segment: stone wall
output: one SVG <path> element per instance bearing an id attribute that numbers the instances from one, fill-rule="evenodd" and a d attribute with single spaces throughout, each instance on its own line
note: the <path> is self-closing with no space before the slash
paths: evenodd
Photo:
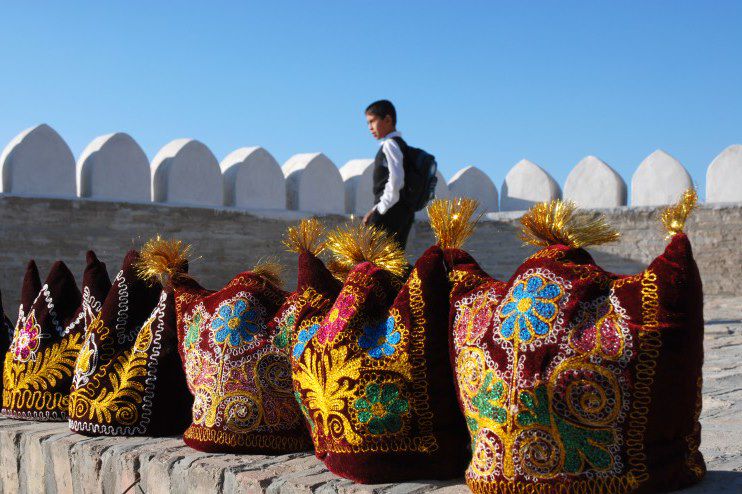
<path id="1" fill-rule="evenodd" d="M 288 211 L 252 213 L 232 208 L 205 208 L 78 199 L 48 199 L 6 196 L 0 196 L 0 285 L 6 310 L 14 317 L 17 306 L 25 262 L 30 258 L 36 258 L 43 278 L 54 260 L 63 259 L 77 276 L 81 278 L 86 249 L 93 249 L 107 265 L 112 277 L 117 272 L 126 250 L 140 247 L 143 242 L 156 234 L 180 238 L 192 245 L 197 259 L 191 263 L 191 273 L 207 287 L 218 288 L 235 275 L 262 259 L 275 257 L 285 265 L 284 279 L 288 288 L 294 288 L 296 277 L 296 256 L 284 251 L 281 240 L 286 228 L 308 214 Z M 742 276 L 742 205 L 701 206 L 691 217 L 686 229 L 690 235 L 708 296 L 742 295 L 737 282 Z M 620 242 L 590 250 L 605 269 L 623 273 L 637 272 L 663 251 L 665 241 L 657 216 L 658 208 L 627 208 L 604 209 L 610 221 L 624 234 Z M 532 249 L 522 246 L 518 238 L 519 226 L 517 213 L 490 213 L 483 219 L 466 247 L 489 273 L 501 278 L 509 277 Z M 408 257 L 412 262 L 435 241 L 426 220 L 416 222 L 410 237 Z M 347 216 L 329 215 L 324 218 L 330 227 L 347 221 Z"/>
<path id="2" fill-rule="evenodd" d="M 462 479 L 440 482 L 422 479 L 400 484 L 361 485 L 334 475 L 310 452 L 277 456 L 204 453 L 188 448 L 179 437 L 158 438 L 86 437 L 71 432 L 66 423 L 23 422 L 0 416 L 0 494 L 128 493 L 133 494 L 185 493 L 304 494 L 465 494 L 469 492 Z M 716 299 L 707 305 L 706 315 L 704 376 L 701 449 L 709 470 L 703 482 L 681 492 L 685 494 L 737 494 L 742 491 L 742 373 L 738 350 L 742 345 L 741 298 Z"/>
<path id="3" fill-rule="evenodd" d="M 190 138 L 176 139 L 164 145 L 150 163 L 132 136 L 119 132 L 94 138 L 77 159 L 61 136 L 48 125 L 42 124 L 23 131 L 8 143 L 0 156 L 0 193 L 54 197 L 83 197 L 123 201 L 132 201 L 258 209 L 364 214 L 371 206 L 371 159 L 352 160 L 340 168 L 322 153 L 298 153 L 281 165 L 264 148 L 241 147 L 230 153 L 220 163 L 205 144 Z M 595 156 L 588 156 L 575 165 L 562 187 L 548 172 L 532 161 L 523 158 L 509 170 L 499 190 L 487 174 L 473 166 L 465 166 L 447 180 L 438 173 L 437 197 L 464 196 L 478 198 L 485 211 L 515 211 L 527 209 L 535 203 L 563 197 L 587 208 L 625 207 L 628 198 L 626 181 L 607 164 Z M 682 191 L 693 184 L 692 178 L 681 163 L 663 150 L 656 150 L 640 163 L 631 179 L 631 206 L 654 206 L 674 202 Z M 706 179 L 706 203 L 742 203 L 742 145 L 731 145 L 709 163 Z"/>

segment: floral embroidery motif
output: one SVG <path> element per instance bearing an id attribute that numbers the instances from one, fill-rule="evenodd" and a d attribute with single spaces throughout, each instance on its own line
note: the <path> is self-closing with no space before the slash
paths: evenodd
<path id="1" fill-rule="evenodd" d="M 577 322 L 571 331 L 569 341 L 572 348 L 583 354 L 596 354 L 606 358 L 615 359 L 621 356 L 624 346 L 624 341 L 619 316 L 607 297 L 602 297 L 590 304 L 582 304 L 582 310 Z"/>
<path id="2" fill-rule="evenodd" d="M 478 293 L 471 298 L 460 301 L 457 305 L 457 312 L 454 324 L 454 335 L 455 343 L 460 346 L 466 344 L 476 344 L 491 326 L 495 313 L 495 308 L 498 302 L 498 297 L 494 289 L 490 289 Z"/>
<path id="3" fill-rule="evenodd" d="M 317 333 L 320 327 L 320 324 L 314 324 L 306 328 L 301 330 L 298 335 L 298 342 L 294 346 L 293 350 L 292 355 L 294 359 L 299 359 L 302 355 L 308 343 Z"/>
<path id="4" fill-rule="evenodd" d="M 192 410 L 193 422 L 184 435 L 187 441 L 191 440 L 215 444 L 224 447 L 265 447 L 265 443 L 278 450 L 306 448 L 307 441 L 299 407 L 295 403 L 291 382 L 291 368 L 286 351 L 274 344 L 281 330 L 274 335 L 269 333 L 265 317 L 269 309 L 265 303 L 284 296 L 249 277 L 238 280 L 241 288 L 224 301 L 225 293 L 234 289 L 235 281 L 222 291 L 196 302 L 191 294 L 179 295 L 178 302 L 182 316 L 178 324 L 187 326 L 196 320 L 195 314 L 202 314 L 197 330 L 201 338 L 211 334 L 207 344 L 189 346 L 184 344 L 186 379 L 194 399 Z M 284 319 L 283 323 L 285 329 L 292 323 Z M 256 293 L 255 288 L 266 291 Z"/>
<path id="5" fill-rule="evenodd" d="M 338 333 L 343 329 L 355 312 L 355 297 L 351 291 L 343 290 L 339 295 L 330 311 L 322 322 L 321 333 L 318 340 L 323 343 L 333 340 Z"/>
<path id="6" fill-rule="evenodd" d="M 281 320 L 278 325 L 278 332 L 273 341 L 274 345 L 279 348 L 282 349 L 287 347 L 289 343 L 291 334 L 295 324 L 296 319 L 295 310 L 290 310 L 290 313 Z"/>
<path id="7" fill-rule="evenodd" d="M 73 389 L 83 386 L 88 383 L 91 375 L 97 370 L 98 362 L 98 348 L 95 340 L 95 336 L 93 332 L 88 332 L 86 336 L 82 347 L 78 355 L 75 366 L 75 371 L 73 379 Z M 93 322 L 98 321 L 96 318 Z"/>
<path id="8" fill-rule="evenodd" d="M 402 426 L 402 417 L 409 409 L 409 401 L 402 396 L 397 385 L 389 383 L 383 384 L 372 383 L 366 387 L 364 396 L 355 401 L 354 407 L 358 412 L 358 418 L 359 422 L 366 424 L 369 432 L 374 435 L 398 432 Z"/>
<path id="9" fill-rule="evenodd" d="M 364 332 L 358 339 L 358 343 L 361 348 L 368 351 L 368 355 L 373 358 L 377 359 L 394 354 L 396 347 L 401 341 L 401 333 L 395 329 L 396 323 L 394 317 L 390 316 L 386 320 L 374 325 L 368 325 L 364 327 Z"/>
<path id="10" fill-rule="evenodd" d="M 35 318 L 35 313 L 32 311 L 17 331 L 12 346 L 12 351 L 17 362 L 26 362 L 30 360 L 34 360 L 40 343 L 41 335 L 40 333 L 41 329 Z"/>
<path id="11" fill-rule="evenodd" d="M 543 479 L 561 479 L 568 475 L 586 479 L 608 479 L 625 473 L 620 446 L 626 440 L 622 432 L 630 406 L 626 383 L 632 378 L 627 366 L 632 353 L 631 335 L 625 319 L 625 313 L 614 296 L 602 296 L 589 303 L 581 303 L 574 317 L 575 323 L 567 329 L 562 323 L 572 284 L 546 270 L 532 268 L 514 281 L 494 319 L 494 332 L 504 339 L 487 340 L 497 354 L 487 353 L 477 340 L 454 337 L 456 377 L 466 419 L 472 438 L 473 458 L 466 476 L 475 482 L 516 481 L 531 482 Z M 472 308 L 480 306 L 486 290 L 457 305 L 456 328 L 466 335 L 466 322 L 473 320 Z"/>
<path id="12" fill-rule="evenodd" d="M 259 328 L 257 322 L 258 312 L 252 308 L 248 308 L 248 301 L 244 299 L 239 299 L 233 304 L 225 304 L 220 307 L 217 315 L 212 322 L 212 329 L 217 331 L 214 337 L 217 344 L 223 344 L 226 340 L 231 347 L 237 347 L 243 343 L 252 341 Z"/>
<path id="13" fill-rule="evenodd" d="M 500 328 L 500 334 L 506 339 L 512 339 L 515 335 L 520 342 L 528 343 L 535 337 L 544 337 L 549 331 L 552 323 L 557 315 L 557 302 L 564 295 L 564 291 L 558 284 L 548 281 L 538 274 L 534 274 L 526 279 L 518 282 L 514 287 L 500 312 L 500 317 L 504 319 Z"/>
<path id="14" fill-rule="evenodd" d="M 193 317 L 187 324 L 187 331 L 185 336 L 184 343 L 186 349 L 190 349 L 194 347 L 197 343 L 199 339 L 199 333 L 201 325 L 203 321 L 203 315 L 199 310 L 193 316 Z"/>
<path id="15" fill-rule="evenodd" d="M 425 304 L 417 271 L 413 270 L 408 278 L 409 312 L 402 313 L 394 307 L 377 315 L 376 323 L 367 324 L 355 317 L 355 307 L 336 315 L 349 320 L 340 326 L 334 316 L 320 313 L 329 300 L 310 287 L 299 296 L 298 306 L 316 309 L 315 315 L 302 321 L 292 356 L 292 370 L 295 390 L 310 424 L 316 452 L 374 452 L 383 450 L 429 452 L 437 450 L 439 446 L 430 421 L 416 421 L 421 410 L 429 410 L 429 395 L 412 383 L 425 382 L 427 369 L 424 359 L 415 357 L 424 354 L 426 319 Z M 359 300 L 371 282 L 363 272 L 352 272 L 346 279 L 342 293 L 346 294 L 342 306 L 347 307 Z M 322 341 L 321 335 L 325 334 L 325 324 L 331 325 L 336 332 L 330 345 Z M 412 428 L 404 426 L 408 421 L 417 425 Z M 317 338 L 311 338 L 317 325 Z M 330 310 L 338 308 L 338 302 Z"/>
<path id="16" fill-rule="evenodd" d="M 552 421 L 556 424 L 556 428 L 564 448 L 564 463 L 562 467 L 567 473 L 574 474 L 590 469 L 600 471 L 608 469 L 612 463 L 611 455 L 607 448 L 614 440 L 613 434 L 608 429 L 594 429 L 578 425 L 550 411 L 546 387 L 542 385 L 531 391 L 520 391 L 520 402 L 523 408 L 517 415 L 517 423 L 524 428 L 535 427 L 551 428 Z M 595 396 L 583 395 L 585 401 L 595 400 Z M 540 472 L 541 476 L 553 473 L 545 470 Z M 588 403 L 588 407 L 596 407 L 596 402 Z M 552 465 L 555 470 L 559 465 Z"/>

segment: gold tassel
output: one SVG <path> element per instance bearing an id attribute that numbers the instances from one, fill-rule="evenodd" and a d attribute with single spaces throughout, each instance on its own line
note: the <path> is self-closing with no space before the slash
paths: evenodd
<path id="1" fill-rule="evenodd" d="M 345 269 L 350 270 L 358 264 L 367 261 L 397 276 L 404 276 L 407 268 L 407 261 L 403 250 L 393 237 L 381 230 L 371 225 L 364 225 L 359 223 L 337 228 L 328 235 L 327 246 L 334 254 L 335 262 L 330 264 L 334 271 L 340 273 Z"/>
<path id="2" fill-rule="evenodd" d="M 351 267 L 334 259 L 330 259 L 326 264 L 326 267 L 335 278 L 342 282 L 346 280 L 349 273 L 350 273 Z"/>
<path id="3" fill-rule="evenodd" d="M 547 203 L 540 203 L 533 206 L 520 220 L 522 226 L 520 238 L 524 243 L 540 247 L 546 247 L 550 245 L 560 244 L 575 248 L 579 248 L 589 245 L 597 245 L 617 241 L 621 235 L 607 223 L 604 215 L 577 210 L 576 205 L 570 201 L 554 200 Z"/>
<path id="4" fill-rule="evenodd" d="M 147 241 L 140 251 L 140 257 L 135 266 L 138 275 L 141 279 L 149 281 L 158 280 L 161 284 L 182 277 L 186 276 L 188 262 L 191 256 L 191 245 L 185 244 L 180 240 L 167 240 L 158 235 L 156 237 Z"/>
<path id="5" fill-rule="evenodd" d="M 666 238 L 669 239 L 675 235 L 683 231 L 686 222 L 690 214 L 697 206 L 698 197 L 695 188 L 691 187 L 683 193 L 677 204 L 668 207 L 661 213 L 661 220 L 667 232 Z"/>
<path id="6" fill-rule="evenodd" d="M 325 234 L 325 229 L 323 224 L 315 218 L 301 220 L 298 226 L 288 227 L 283 243 L 290 252 L 298 253 L 306 252 L 317 255 L 324 250 L 325 244 L 321 241 L 321 237 Z"/>
<path id="7" fill-rule="evenodd" d="M 476 225 L 483 213 L 473 217 L 479 206 L 478 201 L 470 198 L 455 198 L 453 199 L 437 199 L 431 202 L 427 208 L 430 224 L 442 249 L 460 248 L 473 233 Z"/>
<path id="8" fill-rule="evenodd" d="M 267 281 L 279 288 L 283 288 L 282 272 L 283 274 L 283 265 L 272 259 L 267 259 L 265 260 L 260 260 L 255 266 L 252 271 L 253 273 L 262 277 Z"/>

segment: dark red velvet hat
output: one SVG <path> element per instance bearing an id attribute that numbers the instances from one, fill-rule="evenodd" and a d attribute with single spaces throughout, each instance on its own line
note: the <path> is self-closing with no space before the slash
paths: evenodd
<path id="1" fill-rule="evenodd" d="M 13 337 L 13 328 L 12 324 L 6 315 L 3 308 L 1 293 L 0 295 L 0 357 L 4 362 L 5 355 L 9 348 L 11 340 Z M 2 375 L 2 368 L 0 368 L 0 393 L 2 393 L 3 386 Z"/>
<path id="2" fill-rule="evenodd" d="M 317 456 L 336 474 L 363 483 L 397 482 L 416 479 L 447 479 L 462 475 L 468 461 L 468 438 L 463 417 L 457 407 L 448 351 L 449 286 L 440 248 L 434 246 L 426 251 L 410 272 L 403 252 L 393 240 L 372 227 L 353 226 L 331 233 L 327 245 L 337 255 L 332 267 L 342 272 L 343 284 L 339 283 L 317 257 L 317 245 L 295 242 L 299 257 L 299 289 L 294 311 L 296 331 L 292 331 L 291 352 L 295 391 L 311 430 Z M 305 221 L 298 230 L 317 230 Z"/>
<path id="3" fill-rule="evenodd" d="M 480 493 L 503 492 L 573 493 L 596 492 L 656 492 L 681 488 L 699 480 L 705 473 L 705 463 L 699 451 L 703 341 L 702 285 L 687 236 L 680 231 L 695 202 L 695 192 L 688 192 L 678 206 L 668 209 L 663 218 L 672 237 L 664 253 L 643 272 L 629 276 L 610 273 L 600 268 L 582 247 L 618 238 L 599 215 L 575 211 L 574 205 L 557 201 L 536 206 L 522 218 L 524 241 L 544 247 L 524 262 L 507 283 L 490 278 L 469 255 L 454 246 L 444 251 L 453 286 L 451 301 L 452 353 L 460 402 L 472 436 L 473 457 L 465 478 L 472 491 Z"/>
<path id="4" fill-rule="evenodd" d="M 163 290 L 161 285 L 143 281 L 137 273 L 138 251 L 129 251 L 110 291 L 98 314 L 87 328 L 83 345 L 77 358 L 69 408 L 69 425 L 72 430 L 83 434 L 124 436 L 145 435 L 157 436 L 181 434 L 188 423 L 188 411 L 192 401 L 187 389 L 177 348 L 174 297 L 171 290 Z"/>
<path id="5" fill-rule="evenodd" d="M 46 421 L 62 421 L 67 419 L 68 401 L 75 361 L 82 345 L 85 329 L 85 308 L 82 295 L 77 287 L 74 277 L 65 264 L 60 261 L 54 262 L 44 285 L 40 287 L 37 266 L 31 261 L 28 266 L 22 289 L 19 316 L 10 350 L 6 356 L 4 369 L 3 414 L 17 418 Z M 95 301 L 103 299 L 110 284 L 104 265 L 90 252 L 83 278 L 83 286 L 92 307 L 96 306 Z"/>
<path id="6" fill-rule="evenodd" d="M 281 454 L 310 450 L 311 443 L 291 388 L 291 369 L 284 343 L 277 337 L 275 326 L 268 326 L 288 294 L 281 289 L 277 265 L 264 264 L 251 271 L 240 273 L 219 291 L 205 289 L 180 268 L 186 264 L 187 248 L 183 249 L 180 242 L 168 242 L 158 239 L 149 242 L 148 268 L 151 274 L 166 276 L 175 293 L 179 347 L 185 367 L 186 381 L 193 396 L 192 422 L 184 434 L 184 441 L 191 447 L 200 451 L 263 454 Z"/>

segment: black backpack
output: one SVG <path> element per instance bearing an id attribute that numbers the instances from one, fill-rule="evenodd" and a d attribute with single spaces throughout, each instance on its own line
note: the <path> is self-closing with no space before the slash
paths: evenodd
<path id="1" fill-rule="evenodd" d="M 437 164 L 434 156 L 421 149 L 407 146 L 407 153 L 405 153 L 403 164 L 404 164 L 405 177 L 404 184 L 400 195 L 402 200 L 415 211 L 419 211 L 425 208 L 430 200 L 435 197 L 435 190 L 437 183 Z"/>

